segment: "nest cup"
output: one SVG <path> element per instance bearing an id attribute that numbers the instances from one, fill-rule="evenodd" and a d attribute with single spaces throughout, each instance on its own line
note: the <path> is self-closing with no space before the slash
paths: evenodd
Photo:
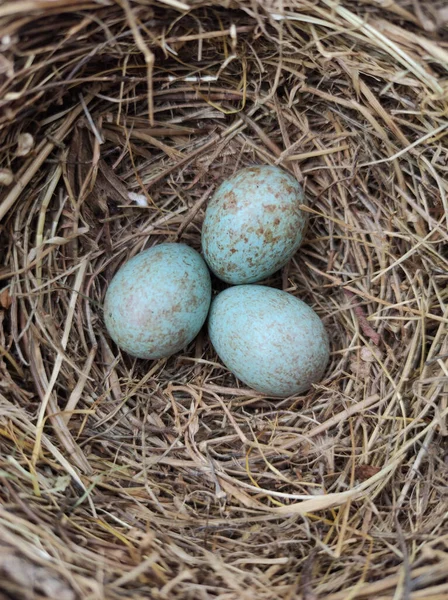
<path id="1" fill-rule="evenodd" d="M 313 2 L 181 2 L 6 0 L 0 8 L 1 161 L 0 168 L 0 589 L 5 598 L 110 599 L 250 599 L 446 598 L 448 565 L 446 513 L 447 318 L 447 12 L 444 3 L 317 0 Z M 136 360 L 120 352 L 107 335 L 101 311 L 105 292 L 117 268 L 137 253 L 162 241 L 181 241 L 198 250 L 205 207 L 217 186 L 237 169 L 254 164 L 277 164 L 295 176 L 305 189 L 309 224 L 304 243 L 287 266 L 264 283 L 285 290 L 313 306 L 329 332 L 333 356 L 324 379 L 305 395 L 274 401 L 245 388 L 219 363 L 205 333 L 178 355 L 157 361 Z"/>

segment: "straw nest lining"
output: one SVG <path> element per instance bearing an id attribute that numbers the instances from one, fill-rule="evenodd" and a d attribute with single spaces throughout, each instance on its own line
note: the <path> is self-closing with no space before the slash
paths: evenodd
<path id="1" fill-rule="evenodd" d="M 448 57 L 444 4 L 361 2 L 299 1 L 288 3 L 235 2 L 224 11 L 217 2 L 196 3 L 186 12 L 184 3 L 13 1 L 1 6 L 1 138 L 0 437 L 0 573 L 3 598 L 176 598 L 181 599 L 446 598 L 448 565 L 446 511 L 447 256 L 446 105 Z M 205 204 L 221 180 L 238 168 L 256 163 L 276 163 L 295 174 L 305 187 L 311 219 L 306 241 L 288 267 L 268 281 L 311 303 L 324 320 L 332 338 L 332 362 L 324 381 L 306 396 L 273 401 L 242 387 L 219 363 L 204 333 L 182 355 L 147 363 L 121 355 L 106 334 L 100 310 L 107 284 L 121 263 L 159 241 L 180 239 L 198 249 Z"/>

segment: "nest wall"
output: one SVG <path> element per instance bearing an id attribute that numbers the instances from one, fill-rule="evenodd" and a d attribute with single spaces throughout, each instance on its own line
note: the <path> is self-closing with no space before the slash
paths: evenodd
<path id="1" fill-rule="evenodd" d="M 0 598 L 237 600 L 244 599 L 440 599 L 448 597 L 447 462 L 447 252 L 448 14 L 443 2 L 316 0 L 218 2 L 8 0 L 0 8 Z M 243 386 L 222 366 L 204 330 L 186 350 L 166 360 L 134 360 L 115 347 L 104 326 L 102 306 L 108 284 L 120 265 L 142 250 L 163 241 L 183 241 L 200 251 L 201 226 L 208 200 L 220 182 L 240 168 L 255 164 L 276 164 L 293 174 L 304 186 L 310 222 L 304 243 L 288 265 L 263 283 L 287 291 L 312 305 L 324 322 L 331 339 L 331 363 L 324 379 L 305 395 L 280 400 L 264 397 Z M 225 286 L 215 279 L 215 294 Z"/>

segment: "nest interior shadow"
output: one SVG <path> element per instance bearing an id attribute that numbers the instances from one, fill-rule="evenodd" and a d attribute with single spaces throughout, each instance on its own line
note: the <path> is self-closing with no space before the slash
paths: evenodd
<path id="1" fill-rule="evenodd" d="M 448 551 L 446 518 L 448 341 L 447 169 L 448 16 L 444 3 L 317 1 L 265 2 L 147 2 L 8 0 L 0 8 L 0 469 L 0 575 L 6 598 L 110 599 L 135 598 L 184 599 L 441 598 L 447 594 Z M 309 223 L 304 243 L 287 266 L 264 283 L 288 291 L 314 307 L 330 334 L 332 355 L 325 378 L 305 395 L 274 401 L 243 386 L 220 363 L 204 331 L 180 354 L 156 361 L 136 360 L 119 351 L 108 336 L 101 313 L 106 289 L 115 272 L 127 259 L 161 241 L 183 241 L 199 251 L 204 208 L 217 186 L 237 169 L 254 164 L 278 164 L 304 185 Z M 226 285 L 214 279 L 215 294 Z"/>

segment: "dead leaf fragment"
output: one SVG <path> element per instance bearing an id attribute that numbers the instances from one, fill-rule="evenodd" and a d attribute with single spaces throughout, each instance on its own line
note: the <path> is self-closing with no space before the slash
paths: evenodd
<path id="1" fill-rule="evenodd" d="M 381 470 L 380 467 L 377 467 L 369 465 L 358 465 L 355 470 L 355 477 L 361 481 L 365 481 L 377 474 Z"/>
<path id="2" fill-rule="evenodd" d="M 12 299 L 9 293 L 9 289 L 7 288 L 0 293 L 0 306 L 3 308 L 7 310 L 9 309 L 12 303 Z"/>

